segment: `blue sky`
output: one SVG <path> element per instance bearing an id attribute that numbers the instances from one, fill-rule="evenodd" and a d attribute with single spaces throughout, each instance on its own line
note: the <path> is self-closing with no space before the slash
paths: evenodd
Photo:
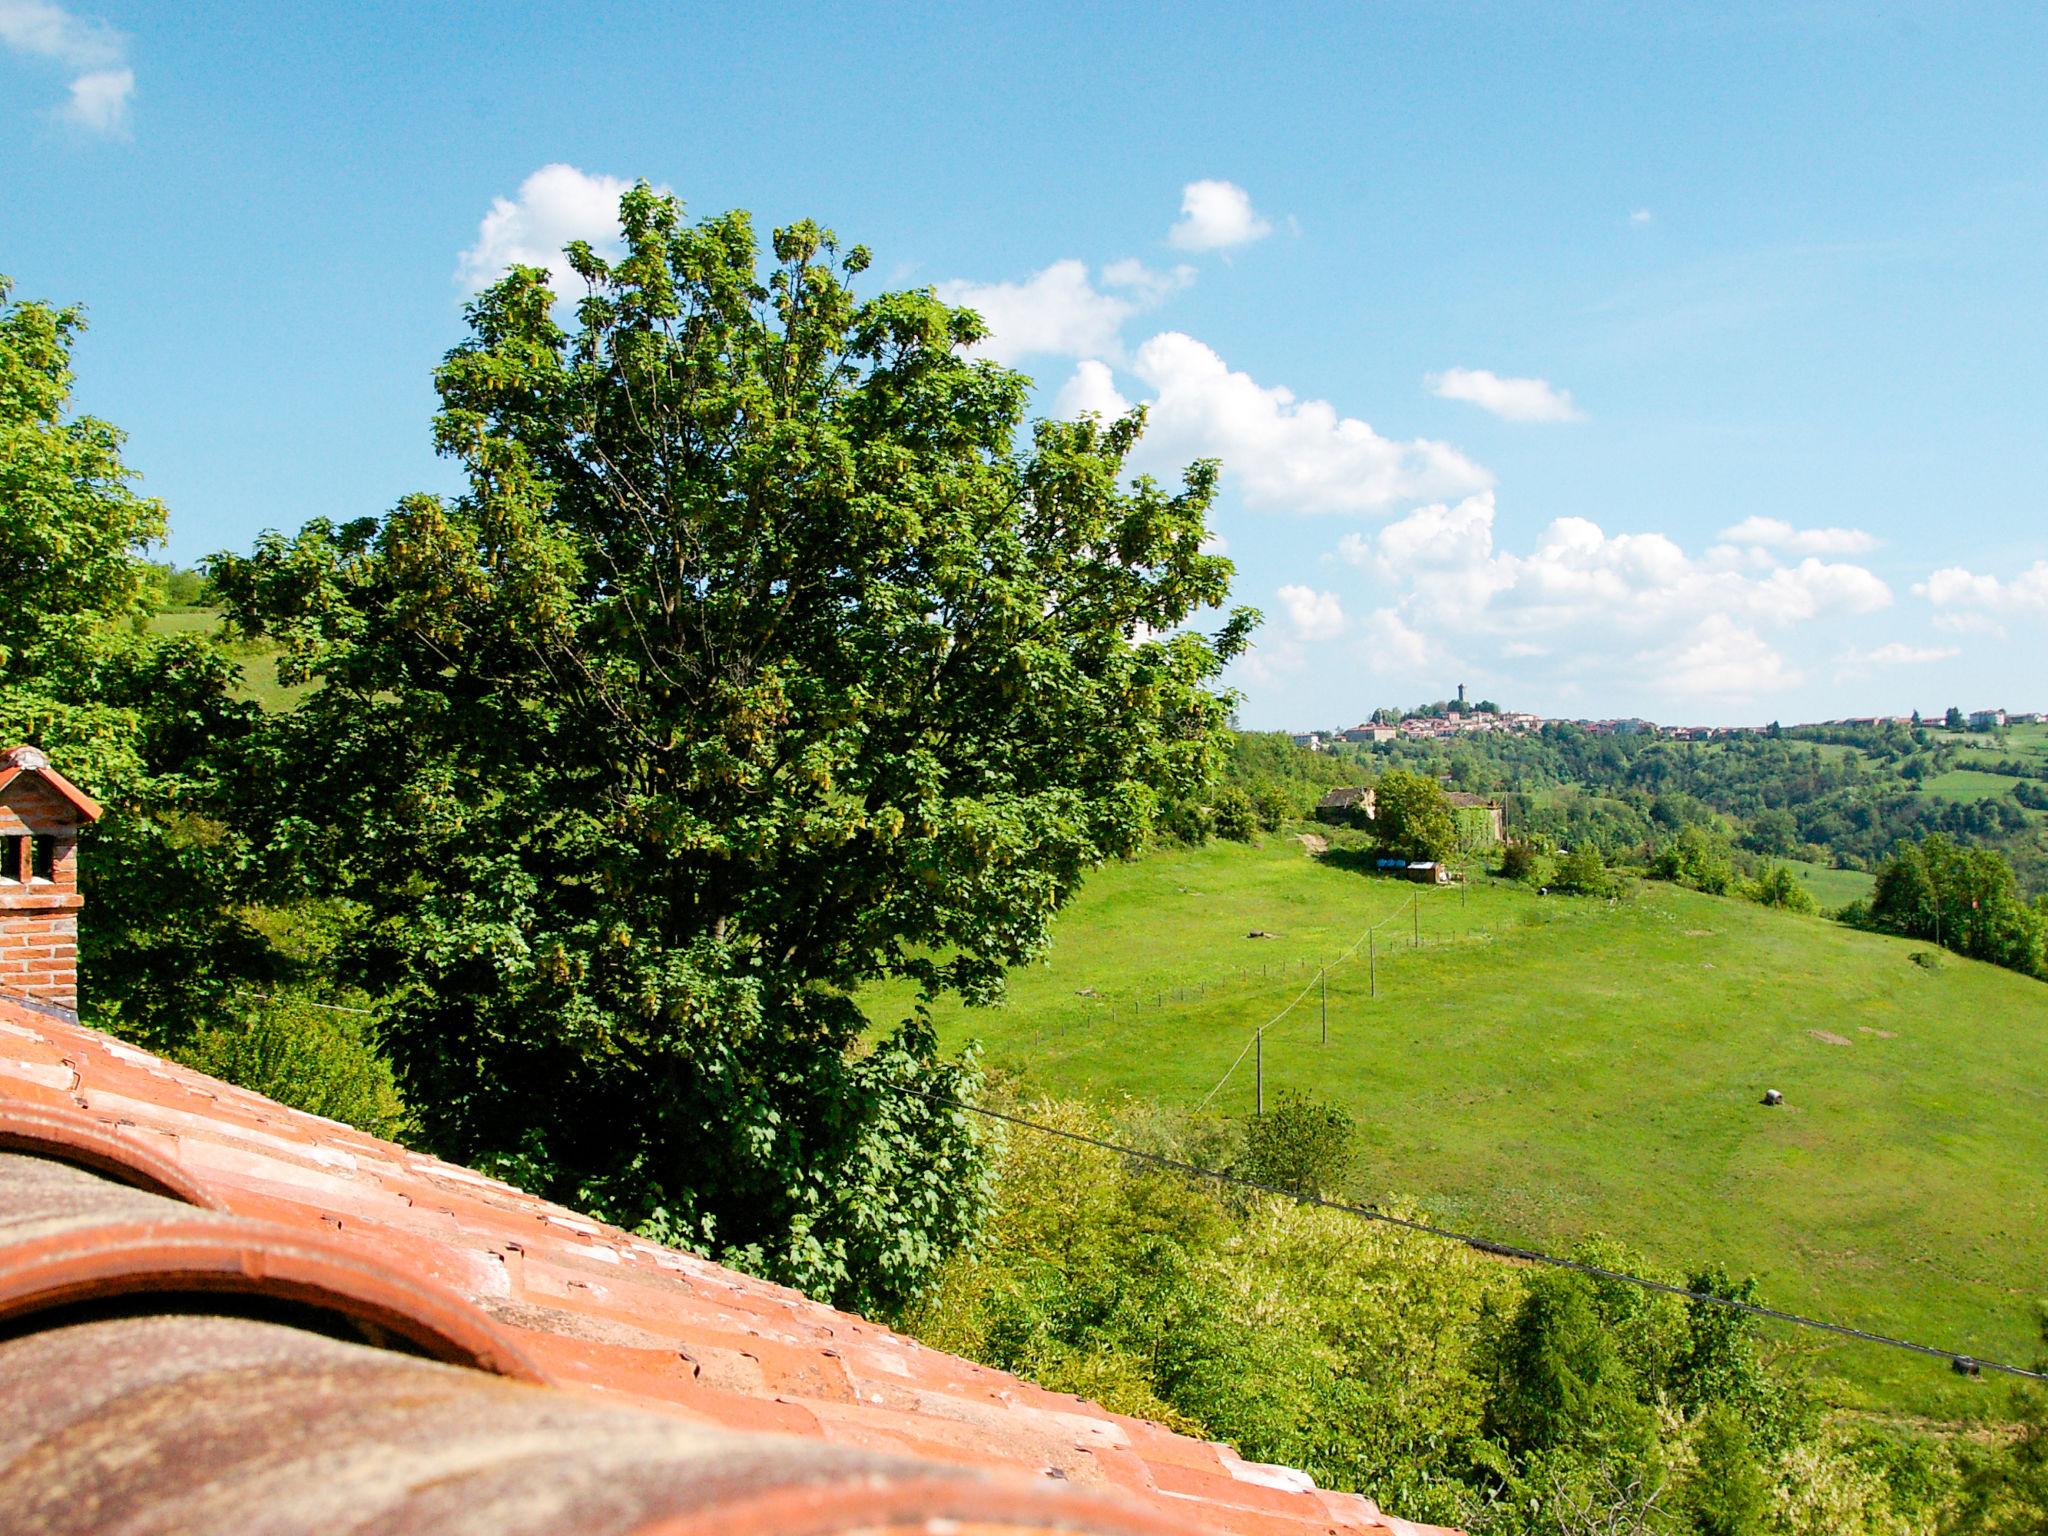
<path id="1" fill-rule="evenodd" d="M 23 295 L 88 305 L 80 401 L 131 431 L 130 459 L 173 513 L 172 555 L 186 561 L 311 517 L 375 514 L 410 490 L 453 487 L 429 450 L 430 368 L 459 335 L 465 285 L 500 261 L 604 230 L 614 177 L 669 185 L 699 214 L 742 205 L 767 225 L 810 215 L 876 251 L 873 279 L 977 302 L 1050 411 L 1152 403 L 1144 466 L 1164 475 L 1197 454 L 1225 459 L 1217 528 L 1267 626 L 1234 675 L 1248 725 L 1326 726 L 1456 687 L 1550 714 L 1741 722 L 1986 704 L 2048 708 L 2048 92 L 2048 9 L 2035 4 L 1112 6 L 177 6 L 126 0 L 0 0 L 0 263 Z"/>

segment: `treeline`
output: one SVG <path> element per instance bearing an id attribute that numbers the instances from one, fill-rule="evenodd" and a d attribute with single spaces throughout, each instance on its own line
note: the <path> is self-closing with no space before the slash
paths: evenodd
<path id="1" fill-rule="evenodd" d="M 1364 748 L 1346 745 L 1333 752 L 1360 774 L 1395 765 L 1439 776 L 1455 788 L 1507 797 L 1511 824 L 1563 843 L 1594 837 L 1613 856 L 1633 850 L 1637 858 L 1687 824 L 1720 826 L 1737 846 L 1751 853 L 1872 870 L 1899 844 L 1935 834 L 2001 850 L 2029 894 L 2048 891 L 2048 850 L 2029 809 L 2048 808 L 2048 789 L 2016 776 L 2012 794 L 1954 801 L 1913 792 L 1920 781 L 1956 766 L 1978 767 L 1975 756 L 1937 743 L 1919 745 L 1907 727 L 1736 736 L 1711 743 L 1677 742 L 1644 735 L 1595 735 L 1576 726 L 1554 722 L 1533 735 L 1480 734 Z M 1854 737 L 1857 752 L 1824 753 L 1813 734 Z"/>
<path id="2" fill-rule="evenodd" d="M 1569 1536 L 1603 1530 L 1678 1536 L 1838 1536 L 2025 1531 L 2048 1510 L 2027 1449 L 2048 1434 L 2048 1407 L 2037 1393 L 2015 1405 L 2033 1440 L 1972 1445 L 1829 1423 L 1814 1409 L 1798 1369 L 1805 1350 L 1766 1340 L 1747 1315 L 1584 1275 L 1514 1266 L 1438 1239 L 1216 1185 L 1023 1129 L 1010 1131 L 1000 1155 L 996 1200 L 979 1245 L 953 1261 L 907 1322 L 928 1341 L 1197 1435 L 1230 1441 L 1246 1456 L 1304 1468 L 1325 1485 L 1363 1492 L 1399 1514 L 1497 1536 Z M 1116 1115 L 1061 1102 L 1016 1105 L 1028 1118 L 1308 1194 L 1366 1189 L 1349 1120 L 1330 1106 L 1288 1094 L 1241 1131 L 1133 1106 Z M 1716 1271 L 1667 1275 L 1614 1243 L 1589 1240 L 1576 1257 L 1734 1299 L 1755 1299 L 1754 1286 Z"/>
<path id="3" fill-rule="evenodd" d="M 1871 900 L 1853 905 L 1841 914 L 1844 921 L 1911 938 L 1928 940 L 1964 955 L 2048 979 L 2048 896 L 2027 903 L 2020 894 L 2011 866 L 1995 851 L 1960 846 L 1937 833 L 1916 844 L 1902 846 L 1879 868 Z"/>

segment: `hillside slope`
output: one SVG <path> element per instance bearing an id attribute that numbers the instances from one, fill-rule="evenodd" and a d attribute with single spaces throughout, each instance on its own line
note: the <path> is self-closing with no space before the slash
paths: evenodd
<path id="1" fill-rule="evenodd" d="M 1255 849 L 1225 844 L 1159 854 L 1096 874 L 1058 926 L 1049 961 L 1016 974 L 1008 1004 L 995 1010 L 939 1009 L 936 1021 L 949 1048 L 980 1038 L 992 1062 L 1052 1092 L 1125 1092 L 1192 1109 L 1228 1069 L 1251 1033 L 1376 920 L 1378 998 L 1370 997 L 1367 950 L 1330 973 L 1326 1046 L 1318 986 L 1265 1038 L 1264 1089 L 1307 1088 L 1342 1101 L 1365 1128 L 1368 1194 L 1394 1192 L 1499 1240 L 1562 1246 L 1593 1230 L 1620 1236 L 1674 1272 L 1715 1262 L 1759 1275 L 1770 1302 L 1989 1356 L 2024 1361 L 2034 1352 L 2029 1307 L 2048 1282 L 2048 986 L 2008 972 L 1943 955 L 1931 971 L 1911 959 L 1921 946 L 1655 884 L 1620 904 L 1553 897 L 1481 881 L 1468 891 L 1411 887 L 1310 858 L 1292 838 Z M 1916 1412 L 1967 1413 L 1987 1392 L 1912 1356 L 1802 1337 L 1847 1401 Z M 1255 1062 L 1246 1058 L 1211 1107 L 1234 1116 L 1252 1108 Z M 878 1023 L 900 1014 L 905 994 L 880 988 L 864 1000 Z M 1766 1086 L 1786 1094 L 1782 1110 L 1759 1105 Z"/>

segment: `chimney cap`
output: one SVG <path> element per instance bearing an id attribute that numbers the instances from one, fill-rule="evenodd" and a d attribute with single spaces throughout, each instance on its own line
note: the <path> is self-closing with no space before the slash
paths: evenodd
<path id="1" fill-rule="evenodd" d="M 35 747 L 24 744 L 0 751 L 0 791 L 24 773 L 35 773 L 72 806 L 84 821 L 96 821 L 103 813 L 102 807 L 51 766 L 46 755 Z"/>

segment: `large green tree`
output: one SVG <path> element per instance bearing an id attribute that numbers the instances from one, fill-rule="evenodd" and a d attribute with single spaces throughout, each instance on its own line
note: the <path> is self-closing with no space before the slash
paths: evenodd
<path id="1" fill-rule="evenodd" d="M 1200 551 L 1217 471 L 1199 463 L 1171 490 L 1125 470 L 1143 420 L 1025 423 L 1029 380 L 971 353 L 985 326 L 925 292 L 853 293 L 868 256 L 807 223 L 776 232 L 766 273 L 745 213 L 686 223 L 676 202 L 641 185 L 622 198 L 623 259 L 569 250 L 584 291 L 568 329 L 543 271 L 519 267 L 470 306 L 470 334 L 438 372 L 437 444 L 468 476 L 462 495 L 411 497 L 384 519 L 308 527 L 214 566 L 234 622 L 284 643 L 288 675 L 322 685 L 271 731 L 242 819 L 276 885 L 349 896 L 368 914 L 351 957 L 356 979 L 393 1000 L 392 1044 L 427 1130 L 442 1146 L 854 1305 L 886 1308 L 918 1287 L 974 1218 L 980 1166 L 964 1116 L 919 1094 L 962 1091 L 965 1068 L 939 1063 L 921 1010 L 866 1053 L 853 989 L 881 976 L 992 1001 L 1006 968 L 1041 951 L 1051 917 L 1092 865 L 1139 849 L 1158 803 L 1201 787 L 1226 729 L 1228 701 L 1207 686 L 1256 618 L 1233 614 L 1212 639 L 1183 626 L 1227 597 L 1230 565 Z"/>
<path id="2" fill-rule="evenodd" d="M 1382 775 L 1375 789 L 1373 828 L 1375 840 L 1386 854 L 1411 860 L 1438 861 L 1448 858 L 1459 842 L 1455 811 L 1440 783 L 1433 776 L 1404 769 L 1391 769 Z"/>
<path id="3" fill-rule="evenodd" d="M 0 276 L 0 744 L 33 743 L 108 808 L 80 864 L 87 897 L 81 916 L 82 1002 L 93 1019 L 165 1045 L 221 1001 L 226 990 L 260 961 L 260 947 L 233 913 L 223 861 L 195 831 L 211 801 L 213 754 L 237 734 L 250 712 L 230 699 L 234 665 L 200 637 L 156 637 L 145 630 L 155 583 L 142 553 L 165 535 L 165 508 L 135 492 L 118 427 L 74 409 L 72 353 L 85 321 L 79 309 L 13 300 L 10 280 Z"/>

